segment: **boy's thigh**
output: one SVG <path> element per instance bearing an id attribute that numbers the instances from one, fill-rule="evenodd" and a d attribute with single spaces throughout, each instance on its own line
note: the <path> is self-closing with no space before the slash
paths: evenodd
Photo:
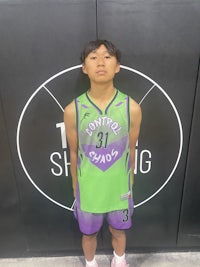
<path id="1" fill-rule="evenodd" d="M 84 234 L 87 235 L 91 235 L 98 232 L 101 228 L 103 223 L 104 215 L 102 214 L 95 214 L 82 211 L 77 207 L 75 207 L 74 212 L 75 218 L 77 219 L 79 226 L 80 231 Z"/>

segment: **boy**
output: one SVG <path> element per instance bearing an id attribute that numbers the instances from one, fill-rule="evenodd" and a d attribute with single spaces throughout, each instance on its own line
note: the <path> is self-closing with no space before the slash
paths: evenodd
<path id="1" fill-rule="evenodd" d="M 90 88 L 88 91 L 77 98 L 65 108 L 64 117 L 67 138 L 70 150 L 70 160 L 71 164 L 70 169 L 72 177 L 73 190 L 76 203 L 74 210 L 74 214 L 78 221 L 80 230 L 82 233 L 82 246 L 86 261 L 86 267 L 98 267 L 95 257 L 97 245 L 97 235 L 103 223 L 104 218 L 106 217 L 112 237 L 112 244 L 114 251 L 114 256 L 111 263 L 111 267 L 128 267 L 125 259 L 126 237 L 125 230 L 131 227 L 132 223 L 131 218 L 133 211 L 132 186 L 134 179 L 135 146 L 139 135 L 141 119 L 142 116 L 140 106 L 132 99 L 115 88 L 113 81 L 115 74 L 120 71 L 120 63 L 121 53 L 110 41 L 104 40 L 90 41 L 85 47 L 81 54 L 82 72 L 87 74 L 90 80 Z"/>

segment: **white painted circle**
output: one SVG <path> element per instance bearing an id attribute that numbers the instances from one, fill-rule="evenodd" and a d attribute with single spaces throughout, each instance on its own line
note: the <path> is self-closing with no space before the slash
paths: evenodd
<path id="1" fill-rule="evenodd" d="M 144 96 L 140 102 L 140 104 L 145 100 L 151 90 L 155 87 L 157 87 L 167 99 L 172 107 L 177 119 L 179 130 L 179 147 L 176 160 L 174 165 L 169 175 L 166 180 L 161 186 L 158 190 L 157 190 L 149 197 L 139 203 L 135 205 L 135 208 L 140 206 L 147 202 L 158 194 L 166 185 L 172 177 L 179 163 L 182 151 L 183 143 L 183 132 L 180 117 L 176 108 L 172 100 L 171 99 L 161 86 L 159 86 L 156 82 L 146 75 L 135 69 L 122 65 L 121 64 L 121 68 L 131 72 L 135 73 L 151 82 L 153 85 L 147 94 Z M 72 203 L 71 207 L 68 207 L 60 203 L 48 196 L 45 192 L 41 190 L 33 180 L 29 173 L 28 172 L 24 164 L 21 153 L 20 144 L 20 130 L 24 115 L 30 103 L 39 91 L 42 89 L 49 90 L 46 88 L 46 84 L 47 84 L 54 79 L 63 74 L 74 70 L 82 67 L 82 65 L 77 65 L 72 67 L 71 67 L 64 70 L 56 74 L 51 77 L 38 87 L 28 100 L 25 105 L 23 109 L 18 122 L 16 139 L 18 156 L 23 169 L 27 177 L 33 185 L 42 195 L 55 204 L 63 208 L 68 210 L 73 211 L 73 207 L 74 203 Z M 63 112 L 64 111 L 62 107 L 54 96 L 48 90 L 48 92 L 57 104 L 62 111 Z"/>

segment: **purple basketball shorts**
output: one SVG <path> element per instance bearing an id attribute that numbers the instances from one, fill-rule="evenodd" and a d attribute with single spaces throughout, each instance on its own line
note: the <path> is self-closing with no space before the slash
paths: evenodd
<path id="1" fill-rule="evenodd" d="M 129 207 L 128 209 L 109 212 L 104 214 L 92 213 L 85 212 L 80 210 L 80 206 L 77 200 L 76 203 L 74 207 L 74 215 L 75 217 L 78 221 L 80 230 L 83 234 L 87 235 L 91 235 L 99 231 L 101 228 L 103 224 L 104 219 L 105 217 L 108 223 L 112 228 L 120 230 L 124 230 L 129 229 L 132 225 L 132 217 L 134 208 L 133 199 L 131 199 L 133 198 L 129 199 Z"/>

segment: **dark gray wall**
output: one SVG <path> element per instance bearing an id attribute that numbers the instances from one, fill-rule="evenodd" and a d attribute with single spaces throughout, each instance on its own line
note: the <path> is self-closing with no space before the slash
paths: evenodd
<path id="1" fill-rule="evenodd" d="M 200 127 L 198 117 L 200 106 L 199 64 L 200 46 L 200 1 L 155 1 L 151 0 L 141 1 L 82 1 L 7 1 L 0 2 L 0 139 L 1 148 L 0 165 L 0 237 L 0 257 L 71 254 L 81 254 L 81 236 L 71 211 L 73 200 L 71 186 L 71 177 L 69 173 L 69 151 L 62 138 L 63 108 L 76 96 L 87 89 L 89 85 L 87 78 L 81 73 L 79 59 L 80 51 L 85 43 L 98 37 L 112 40 L 123 52 L 122 68 L 115 81 L 116 87 L 129 94 L 141 104 L 143 115 L 143 121 L 137 151 L 137 167 L 133 192 L 136 207 L 134 217 L 134 226 L 128 233 L 128 250 L 159 250 L 199 249 L 200 221 L 198 206 L 200 185 L 198 157 L 199 153 L 199 135 Z M 105 224 L 99 236 L 99 251 L 111 252 L 110 236 Z"/>

